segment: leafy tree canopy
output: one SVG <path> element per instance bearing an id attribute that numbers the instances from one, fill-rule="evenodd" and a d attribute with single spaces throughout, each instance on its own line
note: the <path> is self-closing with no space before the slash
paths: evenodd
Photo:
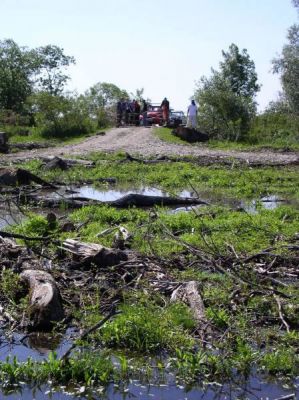
<path id="1" fill-rule="evenodd" d="M 288 43 L 283 46 L 282 52 L 280 56 L 273 60 L 273 72 L 280 74 L 283 91 L 283 93 L 289 107 L 294 114 L 299 115 L 299 24 L 294 24 L 289 28 L 287 37 Z M 299 0 L 293 0 L 294 6 L 298 8 L 299 12 Z"/>
<path id="2" fill-rule="evenodd" d="M 68 76 L 62 73 L 62 69 L 75 62 L 74 58 L 63 54 L 63 49 L 56 46 L 50 45 L 33 49 L 18 46 L 12 39 L 6 39 L 0 42 L 0 109 L 13 110 L 17 112 L 21 112 L 27 97 L 37 90 L 47 91 L 51 94 L 57 94 L 62 92 Z"/>
<path id="3" fill-rule="evenodd" d="M 220 71 L 212 70 L 212 74 L 210 78 L 202 77 L 197 84 L 197 88 L 195 92 L 195 98 L 199 105 L 198 111 L 199 123 L 212 137 L 221 138 L 225 138 L 231 140 L 238 140 L 244 138 L 249 129 L 250 123 L 256 111 L 255 96 L 260 87 L 257 83 L 257 75 L 255 71 L 254 63 L 250 58 L 246 50 L 244 48 L 241 53 L 236 45 L 232 44 L 229 48 L 228 52 L 222 52 L 224 60 L 220 64 Z"/>

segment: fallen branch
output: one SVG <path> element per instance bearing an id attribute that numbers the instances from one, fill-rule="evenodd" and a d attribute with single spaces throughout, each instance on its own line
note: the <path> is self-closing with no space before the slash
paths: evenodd
<path id="1" fill-rule="evenodd" d="M 121 312 L 122 311 L 117 311 L 114 307 L 103 319 L 93 326 L 85 331 L 78 339 L 79 341 L 83 340 L 90 334 L 96 330 L 101 328 L 106 322 L 114 316 L 120 314 Z M 60 360 L 62 361 L 66 361 L 71 353 L 73 349 L 77 347 L 77 343 L 73 343 L 73 345 L 61 356 Z"/>
<path id="2" fill-rule="evenodd" d="M 15 233 L 11 233 L 3 231 L 0 231 L 0 237 L 6 238 L 10 238 L 21 239 L 29 241 L 48 241 L 52 239 L 53 238 L 52 236 L 42 237 L 32 237 Z"/>
<path id="3" fill-rule="evenodd" d="M 282 306 L 280 301 L 277 295 L 273 294 L 273 296 L 277 304 L 278 308 L 279 316 L 284 326 L 285 326 L 288 333 L 290 332 L 290 328 L 288 323 L 286 321 L 283 315 L 282 310 Z"/>

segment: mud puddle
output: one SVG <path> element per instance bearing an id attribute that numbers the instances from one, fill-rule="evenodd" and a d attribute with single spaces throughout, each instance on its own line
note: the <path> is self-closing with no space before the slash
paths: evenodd
<path id="1" fill-rule="evenodd" d="M 282 196 L 275 195 L 265 196 L 259 199 L 247 200 L 240 200 L 233 198 L 226 198 L 212 191 L 205 191 L 197 192 L 190 190 L 183 190 L 174 194 L 175 193 L 153 187 L 131 188 L 117 188 L 99 189 L 89 185 L 83 185 L 64 188 L 64 187 L 50 194 L 50 197 L 57 198 L 66 198 L 70 199 L 74 197 L 83 197 L 89 199 L 101 201 L 113 201 L 129 194 L 140 194 L 148 196 L 157 196 L 161 197 L 166 196 L 170 196 L 192 198 L 199 198 L 212 205 L 227 206 L 236 209 L 242 209 L 249 213 L 256 213 L 261 207 L 270 210 L 272 210 L 283 204 L 292 204 L 294 207 L 299 208 L 299 203 L 293 200 L 282 198 Z M 175 208 L 170 212 L 190 211 L 195 208 L 194 207 L 183 207 Z"/>

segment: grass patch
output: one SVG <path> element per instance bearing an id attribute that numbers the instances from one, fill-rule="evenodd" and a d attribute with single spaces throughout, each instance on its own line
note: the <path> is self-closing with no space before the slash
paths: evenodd
<path id="1" fill-rule="evenodd" d="M 213 203 L 213 197 L 218 197 L 254 198 L 258 199 L 264 196 L 285 194 L 299 198 L 299 176 L 297 167 L 286 167 L 276 168 L 268 167 L 251 169 L 247 167 L 225 168 L 215 165 L 207 167 L 199 166 L 193 163 L 183 162 L 165 163 L 150 165 L 133 162 L 120 164 L 119 160 L 123 159 L 125 155 L 121 154 L 111 156 L 106 154 L 98 153 L 90 157 L 96 164 L 95 168 L 87 169 L 80 167 L 75 167 L 65 171 L 58 170 L 46 171 L 42 169 L 40 161 L 34 160 L 27 162 L 23 167 L 49 181 L 57 180 L 71 185 L 79 181 L 90 180 L 96 181 L 102 178 L 115 177 L 121 187 L 129 187 L 133 188 L 144 187 L 154 187 L 162 189 L 171 194 L 176 194 L 185 189 L 192 191 L 196 190 L 201 196 L 201 192 L 206 195 L 211 203 Z M 98 185 L 98 187 L 107 188 L 106 184 Z"/>

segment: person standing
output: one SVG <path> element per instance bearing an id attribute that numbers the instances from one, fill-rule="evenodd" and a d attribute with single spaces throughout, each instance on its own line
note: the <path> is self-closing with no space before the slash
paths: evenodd
<path id="1" fill-rule="evenodd" d="M 117 102 L 117 125 L 115 126 L 120 127 L 122 123 L 123 111 L 124 106 L 123 105 L 124 101 L 125 100 L 121 99 Z"/>
<path id="2" fill-rule="evenodd" d="M 188 108 L 187 113 L 187 127 L 191 127 L 192 129 L 196 129 L 197 125 L 197 107 L 194 100 L 192 100 L 191 103 Z"/>
<path id="3" fill-rule="evenodd" d="M 140 110 L 141 108 L 139 103 L 136 99 L 135 102 L 135 113 L 134 115 L 135 125 L 138 126 L 140 125 L 140 119 L 139 121 L 140 114 Z"/>
<path id="4" fill-rule="evenodd" d="M 148 105 L 147 103 L 143 98 L 142 103 L 142 114 L 143 120 L 142 118 L 143 124 L 143 126 L 147 126 L 147 117 Z"/>
<path id="5" fill-rule="evenodd" d="M 166 97 L 165 97 L 161 104 L 163 119 L 163 120 L 165 127 L 168 123 L 169 119 L 169 114 L 170 106 L 169 102 Z"/>

